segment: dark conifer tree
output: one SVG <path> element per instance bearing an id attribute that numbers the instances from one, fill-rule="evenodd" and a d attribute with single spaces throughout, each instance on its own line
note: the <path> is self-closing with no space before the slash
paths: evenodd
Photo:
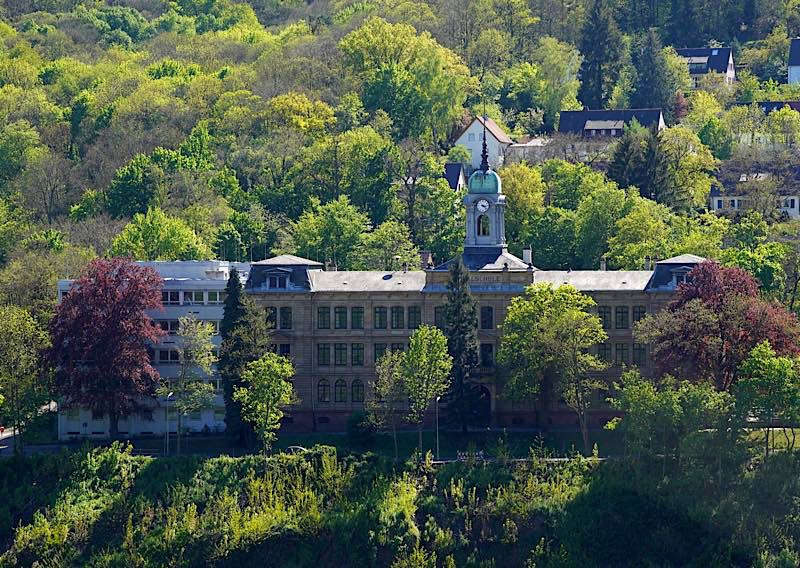
<path id="1" fill-rule="evenodd" d="M 672 122 L 672 107 L 676 90 L 670 79 L 666 58 L 663 53 L 661 41 L 656 28 L 650 28 L 641 40 L 635 42 L 632 57 L 632 62 L 636 71 L 636 75 L 633 92 L 631 93 L 630 102 L 632 108 L 662 108 L 668 122 Z"/>
<path id="2" fill-rule="evenodd" d="M 642 196 L 672 207 L 676 205 L 677 196 L 666 154 L 663 149 L 659 135 L 654 129 L 647 132 L 646 146 L 644 156 L 644 169 L 643 182 L 639 189 Z"/>
<path id="3" fill-rule="evenodd" d="M 635 185 L 641 191 L 642 187 L 646 182 L 646 169 L 645 156 L 647 131 L 634 118 L 625 128 L 622 136 L 617 143 L 607 172 L 608 178 L 616 182 L 619 187 L 624 188 Z"/>
<path id="4" fill-rule="evenodd" d="M 477 394 L 477 385 L 473 382 L 478 364 L 478 340 L 477 333 L 478 325 L 477 304 L 469 289 L 469 273 L 460 256 L 450 269 L 450 280 L 447 286 L 448 300 L 445 307 L 446 333 L 448 341 L 448 350 L 453 360 L 451 387 L 446 397 L 448 409 L 451 421 L 458 424 L 464 433 L 474 420 L 474 404 Z"/>
<path id="5" fill-rule="evenodd" d="M 623 37 L 616 24 L 607 0 L 594 0 L 583 26 L 580 44 L 580 51 L 583 56 L 580 71 L 581 86 L 579 92 L 579 99 L 589 109 L 600 109 L 605 107 L 609 100 L 623 65 Z"/>
<path id="6" fill-rule="evenodd" d="M 241 418 L 241 405 L 232 398 L 235 388 L 240 385 L 241 375 L 246 364 L 259 358 L 268 351 L 270 336 L 265 314 L 252 299 L 244 295 L 238 273 L 234 268 L 231 272 L 227 285 L 223 319 L 220 324 L 220 333 L 222 340 L 218 368 L 223 384 L 223 391 L 226 413 L 226 431 L 228 435 L 235 438 L 241 443 L 249 444 L 253 441 L 252 429 Z"/>

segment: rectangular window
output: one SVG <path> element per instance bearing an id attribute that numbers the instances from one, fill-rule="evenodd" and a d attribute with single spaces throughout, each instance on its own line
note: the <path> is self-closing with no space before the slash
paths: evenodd
<path id="1" fill-rule="evenodd" d="M 629 326 L 629 306 L 616 306 L 615 309 L 615 329 L 627 329 Z"/>
<path id="2" fill-rule="evenodd" d="M 387 307 L 374 307 L 374 329 L 387 329 Z"/>
<path id="3" fill-rule="evenodd" d="M 318 306 L 317 325 L 318 329 L 330 329 L 330 306 Z"/>
<path id="4" fill-rule="evenodd" d="M 279 276 L 269 276 L 269 289 L 286 289 L 286 276 Z"/>
<path id="5" fill-rule="evenodd" d="M 279 344 L 277 353 L 281 356 L 285 357 L 289 357 L 291 354 L 291 344 L 285 343 Z"/>
<path id="6" fill-rule="evenodd" d="M 317 346 L 317 362 L 319 366 L 330 366 L 330 343 L 319 343 Z"/>
<path id="7" fill-rule="evenodd" d="M 615 343 L 615 364 L 619 365 L 626 364 L 630 363 L 629 354 L 629 347 L 627 343 Z"/>
<path id="8" fill-rule="evenodd" d="M 338 306 L 334 308 L 334 325 L 335 329 L 347 329 L 347 308 L 343 306 Z"/>
<path id="9" fill-rule="evenodd" d="M 351 346 L 351 366 L 364 366 L 364 343 L 352 343 Z"/>
<path id="10" fill-rule="evenodd" d="M 292 308 L 287 306 L 280 307 L 280 329 L 292 329 L 293 322 L 292 313 Z"/>
<path id="11" fill-rule="evenodd" d="M 402 329 L 404 326 L 404 310 L 402 306 L 393 306 L 391 309 L 391 329 Z"/>
<path id="12" fill-rule="evenodd" d="M 391 346 L 391 350 L 394 352 L 401 352 L 405 350 L 405 344 L 403 343 L 392 343 Z"/>
<path id="13" fill-rule="evenodd" d="M 723 207 L 723 200 L 719 199 L 717 201 L 717 209 L 722 209 Z"/>
<path id="14" fill-rule="evenodd" d="M 490 343 L 482 343 L 480 346 L 480 363 L 482 367 L 494 367 L 494 345 Z"/>
<path id="15" fill-rule="evenodd" d="M 161 329 L 166 332 L 170 335 L 177 335 L 179 328 L 179 324 L 178 320 L 161 320 L 159 323 Z"/>
<path id="16" fill-rule="evenodd" d="M 482 306 L 480 309 L 480 328 L 485 330 L 494 329 L 494 320 L 493 307 L 489 306 Z"/>
<path id="17" fill-rule="evenodd" d="M 347 353 L 348 347 L 346 343 L 334 343 L 334 365 L 339 366 L 347 366 Z"/>
<path id="18" fill-rule="evenodd" d="M 104 419 L 104 414 L 102 411 L 96 410 L 93 409 L 91 413 L 92 420 L 95 421 L 99 421 Z"/>
<path id="19" fill-rule="evenodd" d="M 421 324 L 421 308 L 418 306 L 408 306 L 408 325 L 409 329 L 414 329 L 418 328 Z"/>
<path id="20" fill-rule="evenodd" d="M 224 303 L 224 293 L 220 291 L 215 290 L 207 291 L 208 297 L 208 304 L 216 305 Z"/>
<path id="21" fill-rule="evenodd" d="M 633 306 L 633 322 L 635 323 L 642 319 L 647 313 L 646 307 L 641 305 Z"/>
<path id="22" fill-rule="evenodd" d="M 80 416 L 80 409 L 77 407 L 71 407 L 66 410 L 65 415 L 67 420 L 78 420 Z"/>
<path id="23" fill-rule="evenodd" d="M 610 329 L 611 325 L 611 308 L 608 306 L 598 306 L 597 312 L 598 316 L 601 320 L 603 329 Z"/>
<path id="24" fill-rule="evenodd" d="M 610 362 L 611 358 L 611 345 L 608 343 L 601 343 L 597 345 L 597 354 L 599 359 L 606 362 Z"/>
<path id="25" fill-rule="evenodd" d="M 364 329 L 364 307 L 351 307 L 351 329 Z"/>
<path id="26" fill-rule="evenodd" d="M 385 353 L 387 349 L 387 343 L 374 343 L 374 362 L 377 364 L 380 359 Z"/>
<path id="27" fill-rule="evenodd" d="M 434 323 L 436 327 L 442 330 L 446 329 L 446 309 L 444 305 L 434 307 Z"/>
<path id="28" fill-rule="evenodd" d="M 158 363 L 179 363 L 179 353 L 177 350 L 161 349 L 158 352 Z"/>
<path id="29" fill-rule="evenodd" d="M 275 329 L 277 322 L 277 308 L 274 306 L 266 306 L 266 322 L 270 329 Z"/>
<path id="30" fill-rule="evenodd" d="M 203 291 L 197 290 L 191 291 L 184 291 L 183 295 L 183 299 L 184 305 L 204 305 L 204 295 Z"/>
<path id="31" fill-rule="evenodd" d="M 647 349 L 646 344 L 638 343 L 634 343 L 632 352 L 633 356 L 633 363 L 641 367 L 646 365 L 647 353 Z"/>
<path id="32" fill-rule="evenodd" d="M 180 292 L 176 290 L 171 290 L 169 291 L 162 291 L 162 305 L 180 305 Z"/>

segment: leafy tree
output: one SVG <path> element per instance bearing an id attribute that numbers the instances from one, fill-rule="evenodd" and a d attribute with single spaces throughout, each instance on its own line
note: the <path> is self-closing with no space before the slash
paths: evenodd
<path id="1" fill-rule="evenodd" d="M 3 334 L 3 341 L 0 345 L 0 415 L 3 423 L 11 426 L 16 433 L 14 440 L 14 452 L 19 454 L 22 450 L 25 428 L 39 415 L 41 407 L 50 401 L 49 384 L 49 372 L 40 354 L 49 344 L 47 333 L 25 309 L 14 306 L 0 306 L 0 330 Z"/>
<path id="2" fill-rule="evenodd" d="M 553 159 L 545 162 L 542 166 L 542 178 L 546 186 L 544 201 L 546 205 L 572 210 L 577 209 L 580 200 L 608 183 L 603 174 L 582 163 L 571 163 L 563 160 Z M 620 184 L 623 188 L 626 184 Z"/>
<path id="3" fill-rule="evenodd" d="M 249 443 L 251 431 L 243 424 L 240 403 L 233 398 L 237 388 L 242 386 L 242 377 L 247 364 L 258 359 L 268 350 L 270 336 L 265 315 L 250 297 L 243 294 L 242 286 L 238 272 L 234 269 L 230 271 L 229 278 L 226 286 L 223 318 L 220 323 L 220 335 L 222 340 L 217 368 L 222 379 L 226 413 L 226 434 L 244 443 Z"/>
<path id="4" fill-rule="evenodd" d="M 373 396 L 367 403 L 368 411 L 371 417 L 378 426 L 389 426 L 393 437 L 396 462 L 398 458 L 397 427 L 402 418 L 403 411 L 407 408 L 408 399 L 403 371 L 405 353 L 401 351 L 386 351 L 382 357 L 376 362 L 376 375 L 372 384 Z"/>
<path id="5" fill-rule="evenodd" d="M 403 370 L 406 391 L 409 399 L 409 405 L 407 419 L 418 427 L 420 455 L 423 451 L 422 438 L 422 425 L 426 412 L 432 401 L 444 395 L 449 386 L 449 377 L 452 369 L 453 359 L 448 353 L 447 337 L 438 329 L 431 326 L 423 325 L 414 331 L 410 338 L 408 350 L 404 353 Z"/>
<path id="6" fill-rule="evenodd" d="M 403 224 L 397 221 L 390 220 L 383 223 L 370 232 L 364 233 L 360 236 L 360 242 L 354 254 L 353 267 L 357 270 L 383 270 L 387 271 L 406 270 L 413 270 L 418 268 L 420 259 L 419 252 L 410 239 L 408 228 Z"/>
<path id="7" fill-rule="evenodd" d="M 368 227 L 368 217 L 354 206 L 346 196 L 340 197 L 323 205 L 318 201 L 314 201 L 310 210 L 303 213 L 297 221 L 292 223 L 289 237 L 279 244 L 278 250 L 288 252 L 309 258 L 332 262 L 341 270 L 351 269 L 358 245 L 361 241 L 361 236 Z"/>
<path id="8" fill-rule="evenodd" d="M 648 137 L 648 132 L 635 119 L 623 129 L 623 134 L 615 146 L 607 172 L 608 178 L 614 181 L 622 188 L 633 186 L 641 191 L 647 184 L 646 157 Z M 650 196 L 643 193 L 643 196 L 650 198 Z"/>
<path id="9" fill-rule="evenodd" d="M 602 256 L 608 251 L 608 239 L 613 235 L 617 221 L 627 214 L 632 204 L 632 200 L 627 196 L 625 191 L 617 188 L 613 183 L 595 191 L 581 200 L 576 213 L 575 233 L 576 245 L 582 267 L 590 270 L 598 267 Z"/>
<path id="10" fill-rule="evenodd" d="M 593 109 L 603 109 L 611 97 L 613 87 L 619 78 L 622 67 L 622 55 L 623 39 L 612 14 L 611 7 L 607 0 L 594 0 L 588 13 L 582 29 L 579 49 L 583 57 L 579 73 L 581 84 L 578 95 L 579 100 L 587 107 Z"/>
<path id="11" fill-rule="evenodd" d="M 712 116 L 698 132 L 698 137 L 703 144 L 710 150 L 714 158 L 721 160 L 725 160 L 731 158 L 733 142 L 729 133 L 720 119 Z"/>
<path id="12" fill-rule="evenodd" d="M 212 251 L 183 220 L 167 216 L 160 208 L 149 208 L 145 214 L 137 213 L 130 222 L 114 240 L 109 253 L 113 256 L 122 256 L 134 258 L 138 260 L 204 260 L 212 257 Z"/>
<path id="13" fill-rule="evenodd" d="M 671 213 L 665 206 L 650 200 L 636 197 L 633 205 L 628 213 L 617 221 L 614 233 L 608 240 L 609 249 L 607 255 L 610 266 L 625 270 L 636 270 L 641 269 L 646 258 L 656 259 L 668 257 L 674 242 L 673 231 L 671 225 Z"/>
<path id="14" fill-rule="evenodd" d="M 506 233 L 508 241 L 512 243 L 522 244 L 521 238 L 530 234 L 530 223 L 542 210 L 545 189 L 540 170 L 523 163 L 517 163 L 501 167 L 498 172 L 503 182 L 503 191 L 506 196 L 507 209 L 506 218 Z"/>
<path id="15" fill-rule="evenodd" d="M 788 253 L 787 245 L 776 242 L 759 244 L 751 248 L 743 248 L 733 247 L 724 249 L 719 258 L 722 265 L 730 267 L 737 267 L 745 270 L 757 279 L 762 290 L 768 293 L 782 291 L 785 281 L 784 260 Z"/>
<path id="16" fill-rule="evenodd" d="M 725 268 L 715 262 L 702 262 L 690 272 L 685 283 L 680 285 L 666 308 L 654 314 L 649 314 L 636 325 L 635 334 L 638 341 L 650 343 L 653 360 L 662 371 L 674 373 L 691 380 L 707 380 L 713 382 L 719 391 L 729 390 L 738 378 L 740 364 L 758 343 L 767 339 L 779 355 L 796 355 L 800 350 L 798 343 L 800 332 L 796 317 L 777 304 L 761 299 L 758 295 L 758 285 L 753 277 L 740 268 Z"/>
<path id="17" fill-rule="evenodd" d="M 181 452 L 182 417 L 214 405 L 214 388 L 211 383 L 203 380 L 205 375 L 210 375 L 216 359 L 212 337 L 215 333 L 211 323 L 198 320 L 194 315 L 179 317 L 179 366 L 177 379 L 165 381 L 156 391 L 159 396 L 166 399 L 173 398 L 177 419 L 177 455 Z"/>
<path id="18" fill-rule="evenodd" d="M 451 372 L 450 389 L 446 396 L 448 411 L 452 412 L 452 420 L 460 425 L 462 432 L 466 432 L 467 427 L 472 421 L 472 408 L 475 395 L 475 374 L 478 367 L 478 339 L 477 335 L 478 323 L 477 303 L 469 288 L 469 273 L 460 256 L 450 267 L 450 279 L 447 285 L 448 294 L 445 306 L 445 330 L 448 353 L 453 362 Z"/>
<path id="19" fill-rule="evenodd" d="M 428 134 L 436 141 L 444 140 L 454 118 L 459 114 L 466 97 L 466 87 L 469 74 L 467 69 L 452 52 L 442 47 L 426 33 L 417 35 L 413 27 L 403 24 L 391 24 L 379 18 L 370 18 L 361 27 L 343 38 L 339 45 L 344 55 L 344 63 L 363 81 L 365 95 L 364 99 L 367 110 L 381 109 L 387 112 L 394 122 L 403 125 L 396 133 L 399 137 Z"/>
<path id="20" fill-rule="evenodd" d="M 323 101 L 312 101 L 303 93 L 291 92 L 274 97 L 268 101 L 266 106 L 267 124 L 273 128 L 287 127 L 311 136 L 318 136 L 326 132 L 335 122 L 334 110 Z"/>
<path id="21" fill-rule="evenodd" d="M 522 243 L 530 244 L 534 255 L 533 264 L 538 268 L 544 270 L 567 270 L 579 264 L 575 238 L 576 230 L 576 212 L 555 207 L 545 207 L 541 215 L 536 216 L 530 220 L 530 234 L 519 238 Z"/>
<path id="22" fill-rule="evenodd" d="M 784 424 L 795 422 L 800 416 L 800 378 L 797 367 L 797 359 L 792 357 L 778 356 L 766 340 L 756 345 L 750 352 L 748 356 L 740 365 L 739 378 L 733 390 L 739 413 L 756 418 L 765 430 L 765 454 L 768 455 L 770 450 L 770 434 L 774 420 Z"/>
<path id="23" fill-rule="evenodd" d="M 707 202 L 713 178 L 711 174 L 717 168 L 717 163 L 710 151 L 693 132 L 680 126 L 676 126 L 662 131 L 658 136 L 660 145 L 665 155 L 671 181 L 671 187 L 669 193 L 665 193 L 663 198 L 658 200 L 670 206 L 675 210 L 679 210 L 688 206 L 704 206 Z"/>
<path id="24" fill-rule="evenodd" d="M 531 53 L 531 60 L 539 69 L 542 83 L 538 101 L 543 113 L 543 128 L 549 132 L 555 130 L 561 110 L 579 110 L 580 106 L 577 100 L 579 85 L 578 74 L 582 59 L 580 53 L 571 45 L 552 37 L 541 37 Z"/>
<path id="25" fill-rule="evenodd" d="M 114 217 L 131 217 L 137 214 L 145 213 L 152 206 L 158 207 L 166 197 L 166 182 L 164 170 L 153 162 L 149 156 L 142 154 L 138 154 L 127 164 L 117 171 L 107 191 L 107 204 L 109 213 Z"/>
<path id="26" fill-rule="evenodd" d="M 123 259 L 94 259 L 58 305 L 50 327 L 52 345 L 48 352 L 49 363 L 55 370 L 55 390 L 67 407 L 74 405 L 86 407 L 99 414 L 109 416 L 111 438 L 118 437 L 118 418 L 142 410 L 150 410 L 144 401 L 154 397 L 159 379 L 158 371 L 152 365 L 148 347 L 160 339 L 162 332 L 152 321 L 146 311 L 161 308 L 162 279 L 152 268 L 144 267 Z"/>
<path id="27" fill-rule="evenodd" d="M 503 388 L 504 396 L 523 401 L 549 388 L 577 413 L 586 454 L 590 453 L 587 412 L 590 406 L 593 391 L 603 385 L 595 378 L 594 373 L 605 368 L 605 364 L 588 351 L 596 344 L 605 340 L 607 336 L 597 315 L 591 314 L 587 311 L 596 305 L 590 297 L 567 285 L 554 288 L 548 283 L 529 286 L 523 295 L 513 298 L 503 324 L 503 333 L 497 359 L 507 374 L 507 381 Z"/>
<path id="28" fill-rule="evenodd" d="M 247 364 L 241 378 L 242 385 L 235 389 L 233 399 L 241 404 L 241 413 L 242 419 L 252 424 L 261 440 L 265 453 L 275 439 L 275 432 L 280 426 L 280 421 L 284 415 L 284 408 L 296 402 L 290 379 L 294 376 L 294 368 L 290 360 L 273 353 L 267 353 L 260 358 Z"/>

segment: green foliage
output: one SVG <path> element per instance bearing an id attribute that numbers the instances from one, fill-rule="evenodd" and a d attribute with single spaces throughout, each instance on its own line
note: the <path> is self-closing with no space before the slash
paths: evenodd
<path id="1" fill-rule="evenodd" d="M 409 400 L 407 419 L 413 424 L 417 424 L 420 428 L 426 412 L 432 402 L 446 392 L 450 383 L 449 378 L 453 363 L 453 359 L 448 353 L 447 339 L 441 330 L 431 326 L 423 325 L 414 331 L 410 338 L 409 346 L 404 355 L 403 372 L 405 387 Z"/>
<path id="2" fill-rule="evenodd" d="M 139 260 L 204 260 L 212 257 L 211 250 L 183 220 L 167 216 L 160 208 L 149 208 L 145 214 L 138 213 L 134 215 L 133 219 L 114 240 L 109 253 L 113 256 L 130 257 Z"/>
<path id="3" fill-rule="evenodd" d="M 241 404 L 241 418 L 251 424 L 261 439 L 264 450 L 268 450 L 275 438 L 274 431 L 278 429 L 286 407 L 296 401 L 290 380 L 294 375 L 294 367 L 290 361 L 273 353 L 268 353 L 257 360 L 247 364 L 242 374 L 241 381 L 242 385 L 234 390 L 233 399 Z"/>

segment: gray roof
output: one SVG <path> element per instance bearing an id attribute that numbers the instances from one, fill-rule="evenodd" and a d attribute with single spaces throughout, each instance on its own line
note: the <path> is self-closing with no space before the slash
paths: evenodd
<path id="1" fill-rule="evenodd" d="M 470 271 L 489 270 L 493 270 L 500 271 L 507 267 L 510 270 L 520 271 L 528 269 L 528 265 L 523 261 L 514 255 L 509 253 L 506 248 L 498 247 L 466 247 L 461 257 L 465 265 Z M 451 259 L 437 267 L 433 270 L 448 270 L 456 259 Z"/>
<path id="2" fill-rule="evenodd" d="M 790 66 L 796 66 L 800 65 L 800 38 L 792 38 L 789 51 L 788 64 Z"/>
<path id="3" fill-rule="evenodd" d="M 707 260 L 704 258 L 696 255 L 690 254 L 683 254 L 671 258 L 662 260 L 657 262 L 657 264 L 695 264 L 704 262 Z"/>
<path id="4" fill-rule="evenodd" d="M 718 48 L 706 47 L 708 48 L 680 48 L 676 49 L 677 54 L 689 63 L 704 66 L 701 68 L 692 70 L 692 73 L 707 73 L 709 72 L 726 73 L 731 56 L 731 48 L 726 48 L 722 47 Z"/>
<path id="5" fill-rule="evenodd" d="M 578 270 L 574 271 L 534 271 L 534 283 L 549 282 L 556 286 L 568 284 L 581 291 L 618 291 L 623 290 L 640 291 L 645 289 L 652 275 L 652 271 L 614 271 L 592 270 Z"/>
<path id="6" fill-rule="evenodd" d="M 323 267 L 323 264 L 317 261 L 304 258 L 289 254 L 285 254 L 274 257 L 252 263 L 252 264 L 257 265 L 293 266 L 308 266 Z"/>
<path id="7" fill-rule="evenodd" d="M 311 291 L 316 292 L 420 292 L 425 286 L 426 276 L 424 271 L 397 271 L 393 272 L 373 271 L 309 271 L 309 276 L 311 283 Z"/>

